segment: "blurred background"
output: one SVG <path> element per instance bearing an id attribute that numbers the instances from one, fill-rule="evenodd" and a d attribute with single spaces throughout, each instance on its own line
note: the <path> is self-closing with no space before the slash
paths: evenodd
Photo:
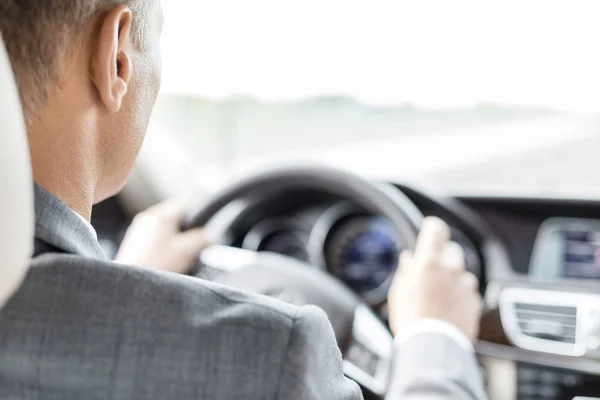
<path id="1" fill-rule="evenodd" d="M 269 166 L 309 161 L 334 165 L 371 178 L 424 181 L 457 194 L 492 194 L 600 197 L 599 161 L 600 141 L 600 22 L 600 2 L 593 0 L 443 1 L 421 0 L 164 0 L 165 25 L 162 42 L 163 60 L 163 85 L 145 147 L 161 146 L 164 160 L 142 158 L 142 162 L 157 164 L 157 176 L 165 168 L 176 168 L 180 181 L 168 183 L 188 187 L 190 180 L 209 191 L 234 175 Z"/>

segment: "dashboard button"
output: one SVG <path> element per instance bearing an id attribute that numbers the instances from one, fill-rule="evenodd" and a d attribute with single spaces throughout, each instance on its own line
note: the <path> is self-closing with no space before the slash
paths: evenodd
<path id="1" fill-rule="evenodd" d="M 538 380 L 540 375 L 539 371 L 535 369 L 531 368 L 526 368 L 522 367 L 518 369 L 518 377 L 519 381 L 525 383 Z"/>
<path id="2" fill-rule="evenodd" d="M 542 397 L 546 399 L 554 399 L 558 397 L 559 395 L 559 391 L 557 387 L 553 385 L 550 385 L 546 386 L 542 385 L 539 392 Z"/>
<path id="3" fill-rule="evenodd" d="M 560 375 L 552 371 L 544 371 L 540 373 L 540 381 L 544 384 L 554 384 L 558 382 L 560 378 Z"/>
<path id="4" fill-rule="evenodd" d="M 354 365 L 362 370 L 371 376 L 375 376 L 379 362 L 379 357 L 375 354 L 374 354 L 361 344 L 359 342 L 353 341 L 346 353 L 346 359 Z"/>
<path id="5" fill-rule="evenodd" d="M 520 385 L 519 390 L 518 388 L 519 395 L 526 396 L 535 396 L 538 392 L 538 387 L 534 385 Z"/>
<path id="6" fill-rule="evenodd" d="M 566 386 L 571 387 L 575 386 L 579 384 L 581 380 L 581 377 L 575 374 L 568 374 L 563 376 L 563 384 Z"/>

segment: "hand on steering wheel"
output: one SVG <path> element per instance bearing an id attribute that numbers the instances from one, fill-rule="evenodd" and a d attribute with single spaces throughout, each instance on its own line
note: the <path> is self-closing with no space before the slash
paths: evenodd
<path id="1" fill-rule="evenodd" d="M 395 335 L 411 329 L 414 324 L 424 319 L 433 319 L 446 321 L 459 329 L 471 343 L 476 340 L 479 330 L 479 320 L 482 308 L 482 301 L 479 291 L 479 282 L 475 275 L 465 270 L 465 257 L 463 249 L 456 243 L 450 241 L 450 229 L 444 222 L 436 218 L 426 218 L 423 223 L 414 252 L 407 250 L 402 253 L 399 267 L 389 292 L 388 303 L 390 328 Z"/>
<path id="2" fill-rule="evenodd" d="M 198 254 L 209 245 L 202 228 L 195 228 L 182 232 L 180 228 L 181 221 L 185 208 L 186 202 L 179 199 L 164 202 L 151 207 L 137 215 L 129 227 L 119 249 L 115 261 L 119 263 L 138 266 L 146 268 L 184 274 L 188 272 L 190 267 L 197 259 Z"/>

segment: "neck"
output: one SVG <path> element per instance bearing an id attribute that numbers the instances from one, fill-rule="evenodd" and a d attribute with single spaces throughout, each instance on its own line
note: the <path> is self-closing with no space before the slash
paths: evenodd
<path id="1" fill-rule="evenodd" d="M 72 180 L 60 182 L 56 179 L 45 174 L 41 175 L 34 173 L 34 182 L 58 198 L 70 208 L 89 222 L 91 218 L 91 213 L 93 201 L 93 191 L 85 189 L 82 185 L 78 184 L 76 180 Z M 35 165 L 32 171 L 36 171 Z"/>
<path id="2" fill-rule="evenodd" d="M 97 183 L 94 152 L 94 147 L 86 139 L 85 129 L 81 126 L 69 124 L 65 127 L 46 125 L 44 129 L 34 128 L 28 130 L 29 141 L 32 164 L 33 181 L 54 195 L 89 222 Z"/>

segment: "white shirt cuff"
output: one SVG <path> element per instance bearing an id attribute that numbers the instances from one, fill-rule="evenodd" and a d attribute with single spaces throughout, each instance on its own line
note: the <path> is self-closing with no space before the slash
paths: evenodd
<path id="1" fill-rule="evenodd" d="M 474 348 L 473 345 L 463 332 L 459 330 L 456 326 L 446 321 L 437 319 L 424 319 L 416 322 L 405 330 L 400 332 L 394 339 L 395 343 L 400 344 L 406 342 L 415 336 L 422 334 L 433 333 L 443 335 L 452 340 L 467 352 L 474 352 Z"/>

